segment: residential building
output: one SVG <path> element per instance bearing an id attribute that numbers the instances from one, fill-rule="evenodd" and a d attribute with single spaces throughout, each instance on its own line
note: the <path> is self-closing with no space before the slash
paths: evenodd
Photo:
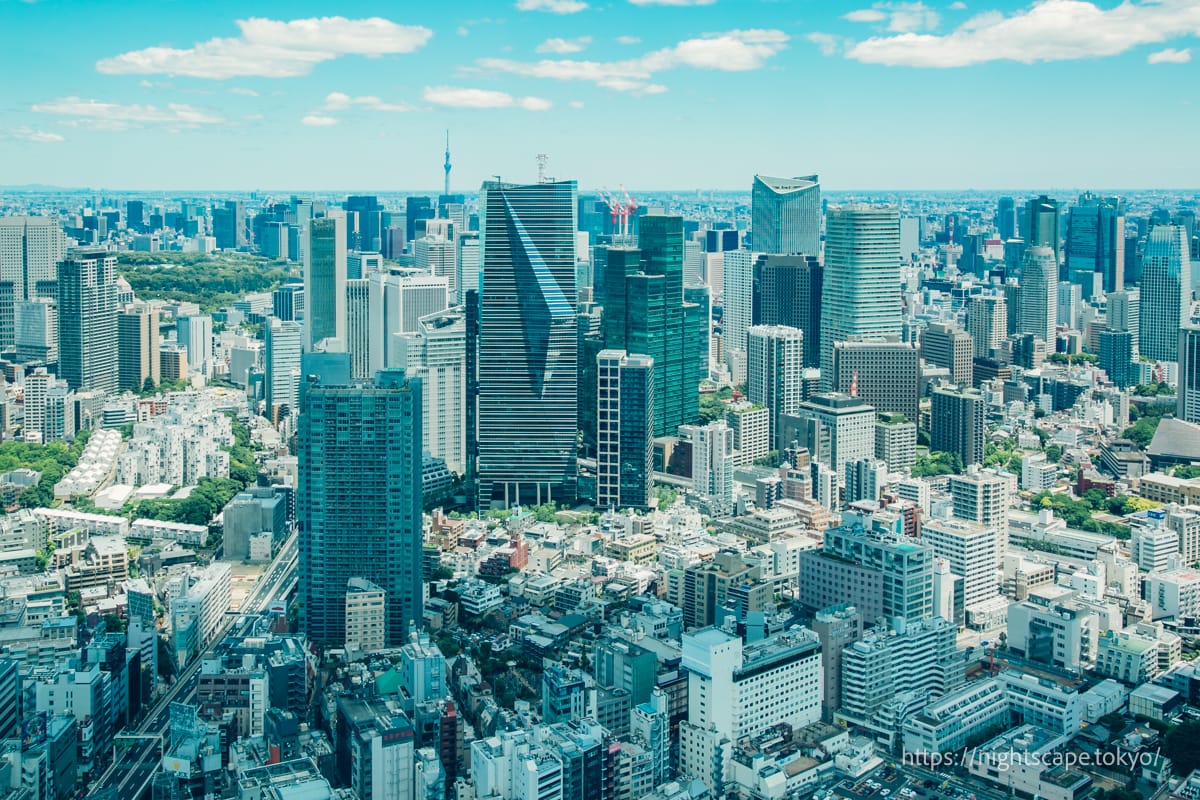
<path id="1" fill-rule="evenodd" d="M 930 429 L 931 450 L 956 454 L 965 465 L 982 463 L 984 456 L 986 400 L 979 390 L 960 387 L 942 386 L 933 390 Z"/>
<path id="2" fill-rule="evenodd" d="M 655 404 L 654 363 L 651 357 L 615 350 L 602 350 L 597 357 L 597 443 L 596 504 L 598 508 L 648 508 L 652 502 L 654 416 Z"/>
<path id="3" fill-rule="evenodd" d="M 800 329 L 781 325 L 755 325 L 747 329 L 748 350 L 747 355 L 747 397 L 750 402 L 762 405 L 768 411 L 770 449 L 782 451 L 788 443 L 782 440 L 780 421 L 783 414 L 795 414 L 801 401 L 804 364 L 804 334 Z"/>
<path id="4" fill-rule="evenodd" d="M 159 314 L 156 308 L 143 303 L 137 303 L 127 306 L 118 313 L 118 385 L 120 389 L 140 391 L 147 380 L 157 385 L 161 379 L 159 351 L 160 347 Z"/>
<path id="5" fill-rule="evenodd" d="M 91 390 L 113 393 L 118 387 L 119 373 L 117 303 L 116 272 L 116 254 L 103 250 L 73 250 L 57 265 L 59 374 L 72 390 Z"/>

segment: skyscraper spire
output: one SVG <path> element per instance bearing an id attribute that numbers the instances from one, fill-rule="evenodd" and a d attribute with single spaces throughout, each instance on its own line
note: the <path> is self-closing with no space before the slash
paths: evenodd
<path id="1" fill-rule="evenodd" d="M 450 175 L 452 167 L 450 158 L 449 137 L 448 129 L 446 132 L 446 143 L 444 167 L 444 195 L 450 195 Z"/>

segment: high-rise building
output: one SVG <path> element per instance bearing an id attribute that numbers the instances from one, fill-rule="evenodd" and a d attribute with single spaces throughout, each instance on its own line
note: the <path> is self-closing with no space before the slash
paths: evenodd
<path id="1" fill-rule="evenodd" d="M 1058 265 L 1061 248 L 1061 211 L 1058 201 L 1042 195 L 1036 198 L 1032 198 L 1026 203 L 1024 241 L 1030 247 L 1047 246 L 1053 251 L 1055 268 L 1055 282 L 1058 278 Z"/>
<path id="2" fill-rule="evenodd" d="M 933 390 L 930 423 L 930 450 L 957 454 L 965 465 L 981 463 L 984 455 L 986 401 L 981 392 L 975 389 L 949 386 L 941 386 Z"/>
<path id="3" fill-rule="evenodd" d="M 160 380 L 160 351 L 159 315 L 157 309 L 144 303 L 137 303 L 125 307 L 118 315 L 118 354 L 119 358 L 118 379 L 119 388 L 124 390 L 141 391 L 147 379 L 157 385 Z"/>
<path id="4" fill-rule="evenodd" d="M 103 250 L 72 250 L 58 268 L 58 314 L 59 374 L 73 390 L 116 391 L 118 384 L 118 341 L 116 269 L 116 255 Z"/>
<path id="5" fill-rule="evenodd" d="M 21 363 L 51 364 L 56 362 L 58 355 L 57 338 L 58 330 L 56 301 L 50 298 L 37 297 L 29 300 L 17 300 L 14 304 L 14 313 L 16 360 Z"/>
<path id="6" fill-rule="evenodd" d="M 820 341 L 823 269 L 815 256 L 785 256 L 768 254 L 759 257 L 754 267 L 754 284 L 752 321 L 754 325 L 780 325 L 801 329 L 805 340 L 804 367 L 819 367 L 821 354 Z"/>
<path id="7" fill-rule="evenodd" d="M 978 523 L 995 531 L 998 563 L 1002 563 L 1003 557 L 1008 548 L 1008 513 L 1014 476 L 1006 476 L 993 469 L 981 469 L 971 464 L 963 474 L 949 476 L 953 513 L 956 518 Z"/>
<path id="8" fill-rule="evenodd" d="M 301 374 L 302 331 L 299 323 L 292 321 L 282 321 L 271 318 L 265 329 L 265 386 L 266 416 L 276 421 L 299 411 L 299 386 Z"/>
<path id="9" fill-rule="evenodd" d="M 457 304 L 459 296 L 457 283 L 458 271 L 456 260 L 457 256 L 456 242 L 449 238 L 432 235 L 417 238 L 413 243 L 413 264 L 416 268 L 428 271 L 431 275 L 447 278 L 448 292 L 451 303 Z"/>
<path id="10" fill-rule="evenodd" d="M 1020 303 L 1017 310 L 1017 332 L 1031 334 L 1040 339 L 1050 348 L 1055 341 L 1055 331 L 1057 323 L 1057 304 L 1058 265 L 1054 250 L 1047 246 L 1035 245 L 1028 248 L 1025 254 L 1019 291 Z"/>
<path id="11" fill-rule="evenodd" d="M 1134 349 L 1134 337 L 1131 332 L 1106 329 L 1099 332 L 1098 365 L 1116 386 L 1123 388 L 1136 384 L 1138 380 L 1137 358 Z M 1182 335 L 1185 328 L 1181 328 Z"/>
<path id="12" fill-rule="evenodd" d="M 1018 230 L 1017 215 L 1014 199 L 1010 196 L 1002 196 L 998 201 L 996 223 L 999 239 L 1003 242 L 1016 238 Z"/>
<path id="13" fill-rule="evenodd" d="M 899 471 L 910 468 L 915 464 L 916 456 L 917 431 L 916 423 L 900 415 L 879 415 L 875 425 L 875 458 L 884 461 L 891 471 Z"/>
<path id="14" fill-rule="evenodd" d="M 793 178 L 778 178 L 755 175 L 752 187 L 752 233 L 755 249 L 766 253 L 779 254 L 800 254 L 820 257 L 821 214 L 822 208 L 818 175 Z"/>
<path id="15" fill-rule="evenodd" d="M 384 269 L 383 258 L 382 254 L 378 252 L 347 251 L 347 280 L 364 279 L 371 271 L 380 271 Z"/>
<path id="16" fill-rule="evenodd" d="M 653 457 L 654 371 L 653 358 L 617 350 L 602 350 L 597 356 L 597 508 L 648 508 L 652 500 Z"/>
<path id="17" fill-rule="evenodd" d="M 362 251 L 377 252 L 381 250 L 383 233 L 387 215 L 376 196 L 348 196 L 343 206 L 349 217 L 353 217 L 355 223 L 353 241 L 355 250 Z"/>
<path id="18" fill-rule="evenodd" d="M 834 385 L 833 343 L 856 338 L 900 336 L 901 332 L 899 217 L 896 208 L 850 206 L 830 210 L 827 217 L 826 247 L 820 342 L 821 352 L 821 387 L 827 389 Z"/>
<path id="19" fill-rule="evenodd" d="M 478 232 L 462 232 L 457 238 L 457 250 L 456 265 L 457 272 L 455 284 L 458 290 L 458 303 L 465 302 L 466 292 L 470 290 L 478 291 L 480 282 L 481 265 L 480 237 Z"/>
<path id="20" fill-rule="evenodd" d="M 356 379 L 367 379 L 370 375 L 370 347 L 371 337 L 370 314 L 370 280 L 365 277 L 346 279 L 346 350 L 351 356 L 351 376 Z"/>
<path id="21" fill-rule="evenodd" d="M 402 371 L 380 371 L 373 382 L 341 386 L 310 385 L 306 388 L 297 436 L 300 616 L 310 641 L 342 643 L 346 637 L 345 600 L 349 579 L 364 578 L 385 590 L 386 602 L 385 643 L 396 647 L 408 642 L 408 633 L 422 625 L 421 381 L 406 377 Z"/>
<path id="22" fill-rule="evenodd" d="M 273 316 L 282 321 L 293 321 L 300 322 L 304 316 L 304 283 L 291 283 L 281 286 L 272 293 L 272 304 Z"/>
<path id="23" fill-rule="evenodd" d="M 754 267 L 761 254 L 742 249 L 724 252 L 724 276 L 722 329 L 724 336 L 726 359 L 734 383 L 743 383 L 746 378 L 745 360 L 747 351 L 746 332 L 753 322 Z"/>
<path id="24" fill-rule="evenodd" d="M 833 346 L 832 383 L 834 391 L 856 396 L 880 413 L 901 414 L 912 420 L 917 420 L 920 395 L 920 359 L 918 350 L 913 344 L 896 340 L 888 341 L 875 340 L 867 341 L 836 341 Z"/>
<path id="25" fill-rule="evenodd" d="M 340 216 L 312 219 L 306 230 L 306 244 L 304 258 L 304 287 L 305 291 L 304 342 L 306 352 L 312 352 L 320 342 L 330 339 L 335 340 L 338 344 L 324 346 L 327 352 L 345 352 L 346 326 L 346 219 Z"/>
<path id="26" fill-rule="evenodd" d="M 973 382 L 973 370 L 974 344 L 970 335 L 961 329 L 945 323 L 933 323 L 920 334 L 920 353 L 922 358 L 930 364 L 949 369 L 951 382 L 960 385 L 971 386 Z"/>
<path id="27" fill-rule="evenodd" d="M 688 301 L 687 297 L 703 296 L 701 289 L 689 287 L 685 297 L 682 272 L 683 234 L 682 218 L 675 216 L 647 215 L 639 218 L 639 248 L 610 247 L 607 251 L 603 285 L 604 306 L 601 331 L 605 348 L 647 355 L 655 361 L 655 436 L 674 435 L 678 426 L 694 421 L 697 414 L 699 382 L 707 375 L 707 360 L 709 320 L 707 305 Z"/>
<path id="28" fill-rule="evenodd" d="M 405 234 L 405 241 L 411 242 L 424 233 L 424 221 L 435 218 L 435 211 L 433 207 L 431 198 L 422 196 L 406 197 L 405 209 L 406 207 L 405 218 L 406 225 Z"/>
<path id="29" fill-rule="evenodd" d="M 1176 225 L 1158 225 L 1151 229 L 1142 260 L 1142 265 L 1139 349 L 1140 354 L 1153 360 L 1173 362 L 1177 361 L 1180 325 L 1187 319 L 1191 304 L 1192 272 L 1186 229 Z"/>
<path id="30" fill-rule="evenodd" d="M 990 358 L 995 350 L 1001 347 L 1008 334 L 1008 318 L 1009 310 L 1003 294 L 972 296 L 968 306 L 968 332 L 972 340 L 974 357 Z"/>
<path id="31" fill-rule="evenodd" d="M 423 317 L 445 310 L 448 306 L 448 283 L 446 278 L 411 269 L 392 268 L 384 272 L 373 272 L 368 275 L 369 286 L 370 356 L 369 366 L 372 374 L 381 369 L 399 367 L 401 363 L 396 341 L 397 335 L 416 332 Z"/>
<path id="32" fill-rule="evenodd" d="M 420 318 L 416 331 L 397 336 L 398 363 L 409 375 L 421 378 L 423 413 L 423 446 L 426 454 L 443 459 L 451 471 L 461 474 L 466 470 L 467 429 L 466 376 L 467 354 L 466 319 L 462 309 L 448 309 Z"/>
<path id="33" fill-rule="evenodd" d="M 179 345 L 185 348 L 187 353 L 189 372 L 211 378 L 214 371 L 212 317 L 208 315 L 180 316 L 176 322 L 176 339 Z"/>
<path id="34" fill-rule="evenodd" d="M 1186 321 L 1179 330 L 1178 363 L 1177 416 L 1188 422 L 1200 423 L 1200 315 L 1194 306 Z"/>
<path id="35" fill-rule="evenodd" d="M 816 394 L 800 405 L 795 415 L 785 415 L 781 425 L 783 436 L 790 446 L 793 441 L 809 450 L 813 461 L 823 464 L 840 477 L 844 475 L 847 463 L 873 457 L 875 447 L 874 425 L 877 411 L 859 398 L 839 393 Z"/>
<path id="36" fill-rule="evenodd" d="M 577 339 L 575 304 L 575 240 L 576 184 L 572 181 L 519 185 L 488 181 L 481 189 L 483 276 L 478 344 L 478 429 L 467 434 L 478 439 L 478 504 L 486 510 L 496 501 L 503 506 L 573 499 L 576 493 Z"/>
<path id="37" fill-rule="evenodd" d="M 39 297 L 38 283 L 49 284 L 56 279 L 58 265 L 67 253 L 68 240 L 57 219 L 46 217 L 11 216 L 0 218 L 0 311 L 0 350 L 10 349 L 15 343 L 15 302 Z"/>
<path id="38" fill-rule="evenodd" d="M 1123 289 L 1125 234 L 1125 201 L 1118 197 L 1097 197 L 1089 192 L 1081 196 L 1077 204 L 1069 210 L 1065 254 L 1065 264 L 1068 280 L 1085 288 L 1085 299 L 1091 299 L 1090 288 L 1098 285 L 1102 292 L 1113 292 Z"/>
<path id="39" fill-rule="evenodd" d="M 998 585 L 996 579 L 996 567 L 999 560 L 997 550 L 997 531 L 992 527 L 965 520 L 933 518 L 922 522 L 921 539 L 932 547 L 936 558 L 945 559 L 949 564 L 951 573 L 962 578 L 962 602 L 965 608 L 970 609 L 996 597 L 998 593 Z"/>
<path id="40" fill-rule="evenodd" d="M 771 449 L 781 451 L 788 445 L 783 440 L 780 422 L 781 414 L 795 414 L 803 395 L 804 347 L 803 332 L 797 328 L 780 325 L 761 325 L 748 328 L 747 395 L 750 402 L 760 404 L 768 410 Z"/>
<path id="41" fill-rule="evenodd" d="M 1107 298 L 1107 311 L 1106 326 L 1109 331 L 1126 332 L 1131 333 L 1132 351 L 1135 360 L 1139 354 L 1140 304 L 1140 288 L 1128 288 L 1108 293 Z"/>
<path id="42" fill-rule="evenodd" d="M 212 230 L 216 246 L 221 249 L 237 249 L 247 245 L 246 216 L 245 202 L 227 199 L 223 206 L 215 206 L 211 209 L 212 221 Z"/>
<path id="43" fill-rule="evenodd" d="M 712 518 L 730 517 L 734 511 L 734 483 L 733 479 L 735 452 L 733 432 L 722 418 L 703 426 L 681 425 L 679 434 L 692 442 L 692 469 L 693 489 L 706 505 Z"/>

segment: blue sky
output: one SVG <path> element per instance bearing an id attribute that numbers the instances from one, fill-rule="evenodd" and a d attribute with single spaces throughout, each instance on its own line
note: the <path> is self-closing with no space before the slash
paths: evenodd
<path id="1" fill-rule="evenodd" d="M 1052 187 L 1175 188 L 1200 186 L 1200 98 L 1194 97 L 1200 58 L 1200 4 L 1194 0 L 1127 1 L 1093 0 L 875 2 L 850 0 L 527 0 L 337 3 L 0 0 L 0 159 L 2 184 L 40 183 L 118 189 L 430 189 L 440 186 L 444 130 L 450 129 L 456 189 L 475 189 L 485 177 L 533 180 L 537 153 L 548 153 L 550 175 L 578 179 L 583 187 L 748 189 L 753 173 L 792 175 L 818 172 L 827 189 Z"/>

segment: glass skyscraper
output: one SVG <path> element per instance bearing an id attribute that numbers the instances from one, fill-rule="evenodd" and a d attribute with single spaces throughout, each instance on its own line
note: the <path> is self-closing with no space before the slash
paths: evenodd
<path id="1" fill-rule="evenodd" d="M 752 188 L 752 233 L 754 250 L 772 254 L 802 254 L 816 257 L 820 255 L 821 208 L 820 188 L 817 175 L 789 178 L 780 178 L 755 175 Z"/>
<path id="2" fill-rule="evenodd" d="M 653 359 L 643 355 L 630 355 L 618 350 L 604 350 L 597 354 L 597 495 L 596 504 L 598 508 L 647 508 L 651 501 L 653 458 L 654 368 Z"/>
<path id="3" fill-rule="evenodd" d="M 1054 352 L 1055 334 L 1057 323 L 1057 287 L 1058 265 L 1054 250 L 1047 246 L 1032 246 L 1026 250 L 1023 263 L 1017 312 L 1017 333 L 1032 334 L 1046 343 L 1049 352 Z"/>
<path id="4" fill-rule="evenodd" d="M 577 482 L 576 445 L 577 423 L 577 345 L 575 273 L 575 239 L 576 183 L 571 181 L 520 185 L 485 181 L 480 197 L 483 276 L 480 303 L 477 359 L 477 488 L 479 508 L 486 509 L 494 502 L 505 506 L 575 499 Z"/>
<path id="5" fill-rule="evenodd" d="M 325 217 L 312 220 L 308 227 L 308 239 L 304 257 L 305 313 L 304 317 L 305 351 L 312 351 L 316 345 L 327 339 L 336 339 L 339 343 L 334 349 L 344 352 L 346 336 L 346 291 L 347 269 L 346 222 L 343 217 Z"/>
<path id="6" fill-rule="evenodd" d="M 1182 324 L 1189 321 L 1192 280 L 1190 257 L 1186 228 L 1176 225 L 1157 225 L 1151 229 L 1142 260 L 1139 354 L 1155 360 L 1173 362 L 1178 360 L 1179 332 Z"/>
<path id="7" fill-rule="evenodd" d="M 116 255 L 104 250 L 80 250 L 71 252 L 57 268 L 59 374 L 73 390 L 96 390 L 114 393 L 118 387 L 118 319 L 116 273 Z"/>
<path id="8" fill-rule="evenodd" d="M 899 337 L 901 332 L 899 214 L 895 207 L 848 206 L 829 210 L 826 222 L 826 251 L 823 285 L 820 345 L 821 387 L 826 388 L 833 386 L 833 347 L 835 342 L 848 340 Z"/>
<path id="9" fill-rule="evenodd" d="M 311 641 L 340 645 L 345 639 L 345 606 L 348 580 L 355 577 L 365 578 L 386 591 L 385 638 L 388 645 L 397 646 L 407 643 L 407 632 L 421 626 L 422 602 L 421 382 L 398 370 L 378 372 L 374 381 L 348 385 L 310 384 L 305 391 L 297 438 L 298 471 L 297 516 L 299 524 L 299 616 Z"/>

